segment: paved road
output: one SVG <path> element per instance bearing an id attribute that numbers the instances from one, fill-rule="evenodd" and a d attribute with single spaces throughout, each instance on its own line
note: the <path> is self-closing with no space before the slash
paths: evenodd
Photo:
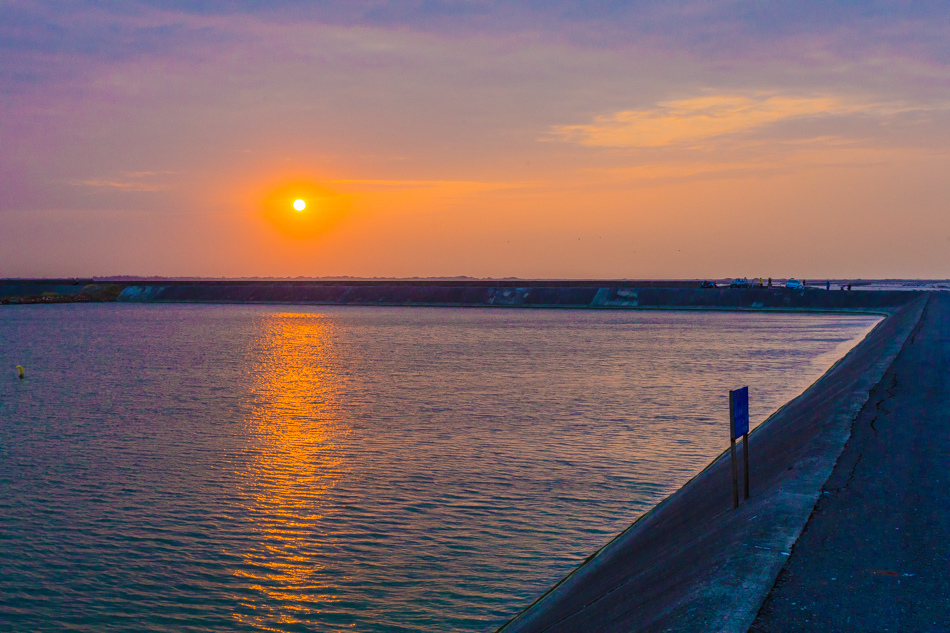
<path id="1" fill-rule="evenodd" d="M 852 434 L 805 528 L 749 632 L 756 633 L 801 631 L 872 632 L 887 631 L 950 632 L 950 295 L 935 292 L 926 307 L 917 330 L 911 335 L 854 423 Z"/>

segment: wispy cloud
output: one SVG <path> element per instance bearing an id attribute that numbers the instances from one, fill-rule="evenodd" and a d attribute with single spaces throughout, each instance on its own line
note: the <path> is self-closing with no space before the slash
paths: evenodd
<path id="1" fill-rule="evenodd" d="M 160 170 L 158 171 L 145 171 L 125 172 L 125 175 L 130 178 L 145 178 L 155 176 L 162 176 L 175 174 L 178 172 L 167 170 Z"/>
<path id="2" fill-rule="evenodd" d="M 326 182 L 331 185 L 354 188 L 365 191 L 416 190 L 426 190 L 461 191 L 474 192 L 521 188 L 536 186 L 536 182 L 520 181 L 481 181 L 427 180 L 365 179 L 339 179 Z"/>
<path id="3" fill-rule="evenodd" d="M 595 118 L 593 123 L 555 126 L 552 131 L 557 139 L 589 146 L 642 148 L 692 144 L 712 138 L 749 132 L 770 125 L 790 120 L 856 114 L 893 114 L 914 109 L 908 106 L 859 103 L 833 96 L 807 97 L 768 95 L 730 95 L 722 94 L 662 102 L 650 109 L 626 110 Z"/>
<path id="4" fill-rule="evenodd" d="M 918 149 L 875 147 L 859 144 L 838 143 L 838 139 L 820 139 L 817 143 L 783 144 L 770 153 L 743 158 L 735 156 L 724 160 L 690 161 L 645 164 L 628 167 L 589 171 L 592 178 L 607 183 L 613 182 L 654 184 L 664 182 L 687 182 L 703 180 L 726 180 L 794 173 L 831 167 L 840 168 L 852 167 L 857 168 L 879 165 L 891 164 L 923 155 L 930 155 L 936 158 L 946 154 L 939 151 L 926 152 Z"/>
<path id="5" fill-rule="evenodd" d="M 151 192 L 160 191 L 168 188 L 167 184 L 156 182 L 154 178 L 174 174 L 174 171 L 138 171 L 136 172 L 126 172 L 117 178 L 105 178 L 75 179 L 68 182 L 73 186 L 109 190 L 116 190 L 134 192 Z"/>

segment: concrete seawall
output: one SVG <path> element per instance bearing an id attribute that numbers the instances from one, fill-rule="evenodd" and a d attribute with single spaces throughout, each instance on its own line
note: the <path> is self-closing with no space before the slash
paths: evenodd
<path id="1" fill-rule="evenodd" d="M 895 311 L 809 389 L 773 415 L 750 434 L 751 498 L 736 510 L 732 509 L 730 464 L 727 451 L 676 493 L 664 500 L 499 630 L 508 633 L 611 631 L 672 631 L 747 632 L 802 530 L 848 438 L 852 422 L 918 322 L 926 299 L 915 295 L 914 300 Z"/>
<path id="2" fill-rule="evenodd" d="M 612 309 L 674 309 L 868 311 L 887 313 L 913 299 L 914 293 L 898 291 L 827 291 L 815 288 L 794 290 L 777 287 L 741 289 L 722 288 L 702 289 L 696 281 L 571 280 L 440 280 L 292 281 L 189 281 L 167 280 L 97 282 L 91 279 L 0 279 L 0 303 L 46 303 L 81 300 L 157 303 L 233 303 L 476 307 Z"/>
<path id="3" fill-rule="evenodd" d="M 125 286 L 117 300 L 124 302 L 271 303 L 337 305 L 423 306 L 634 309 L 638 308 L 788 310 L 822 310 L 889 311 L 913 299 L 913 293 L 894 291 L 842 291 L 771 289 L 701 289 L 691 282 L 667 282 L 667 287 L 620 281 L 583 282 L 524 281 L 514 282 L 481 281 L 477 282 L 384 282 L 348 283 L 218 282 L 131 284 Z"/>

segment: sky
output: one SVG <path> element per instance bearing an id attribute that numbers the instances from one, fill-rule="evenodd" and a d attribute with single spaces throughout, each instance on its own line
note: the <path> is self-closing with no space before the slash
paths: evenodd
<path id="1" fill-rule="evenodd" d="M 0 277 L 144 275 L 226 277 L 409 277 L 448 276 L 547 278 L 950 278 L 950 3 L 942 2 L 774 2 L 730 0 L 494 2 L 490 0 L 299 2 L 0 1 Z M 308 202 L 303 213 L 292 209 L 297 197 Z"/>

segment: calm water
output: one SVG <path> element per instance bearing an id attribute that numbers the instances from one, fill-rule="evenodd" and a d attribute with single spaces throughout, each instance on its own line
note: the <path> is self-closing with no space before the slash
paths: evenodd
<path id="1" fill-rule="evenodd" d="M 498 626 L 646 510 L 687 480 L 727 446 L 727 390 L 749 383 L 755 423 L 809 385 L 874 325 L 877 317 L 723 313 L 254 306 L 128 305 L 4 306 L 0 318 L 0 630 L 155 631 L 486 631 Z M 27 380 L 15 378 L 15 364 L 25 365 Z"/>

